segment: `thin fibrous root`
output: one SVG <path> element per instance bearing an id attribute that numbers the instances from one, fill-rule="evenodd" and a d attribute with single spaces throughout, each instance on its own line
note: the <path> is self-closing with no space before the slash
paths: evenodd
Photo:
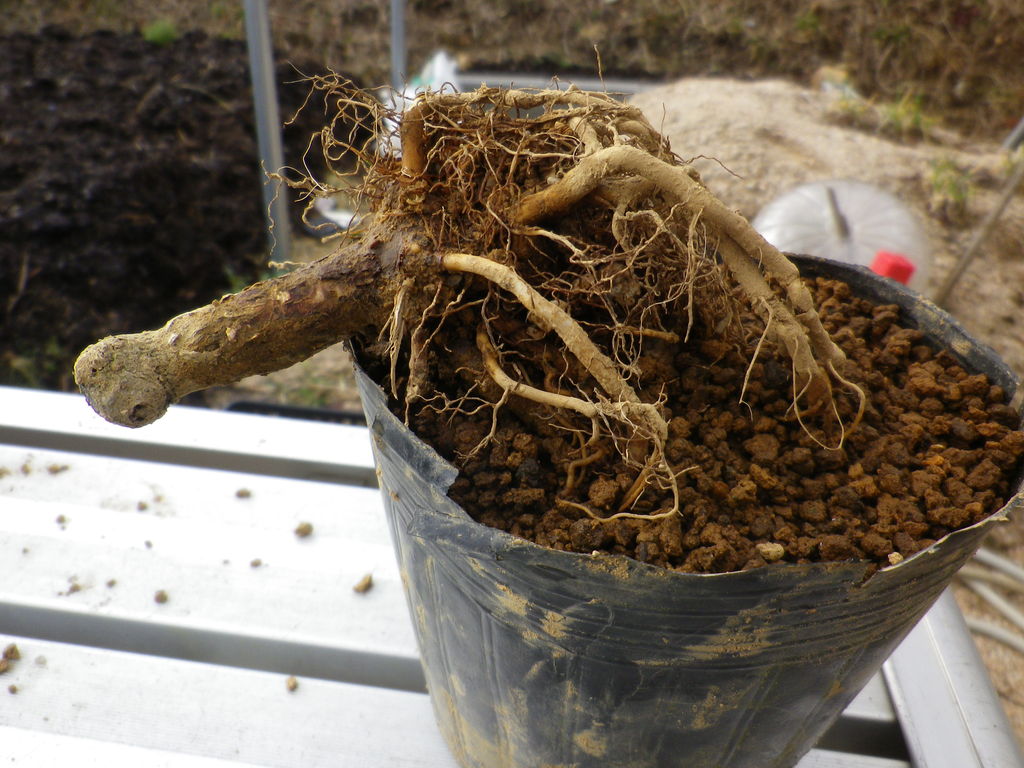
<path id="1" fill-rule="evenodd" d="M 850 428 L 853 428 L 860 423 L 866 410 L 867 400 L 866 394 L 862 388 L 850 380 L 841 375 L 835 368 L 831 360 L 828 364 L 830 372 L 843 386 L 853 390 L 858 399 L 858 409 Z"/>
<path id="2" fill-rule="evenodd" d="M 396 369 L 401 347 L 405 334 L 405 327 L 404 312 L 406 300 L 413 283 L 412 279 L 407 279 L 400 286 L 394 302 L 393 312 L 382 332 L 388 331 L 388 343 L 384 353 L 390 358 L 390 376 L 392 396 L 398 398 Z"/>
<path id="3" fill-rule="evenodd" d="M 594 512 L 584 505 L 573 501 L 559 498 L 555 500 L 557 505 L 564 506 L 579 511 L 583 512 L 591 518 L 600 522 L 606 522 L 621 519 L 654 520 L 664 519 L 679 513 L 676 507 L 654 514 L 645 514 L 626 512 L 618 512 L 614 514 L 606 516 L 601 516 Z"/>
<path id="4" fill-rule="evenodd" d="M 514 379 L 507 374 L 501 366 L 497 351 L 492 344 L 485 327 L 481 325 L 476 332 L 476 343 L 481 355 L 485 370 L 494 382 L 507 394 L 512 394 L 522 397 L 538 404 L 558 409 L 571 410 L 595 422 L 604 417 L 616 418 L 624 421 L 621 409 L 615 403 L 605 402 L 595 403 L 576 397 L 537 388 Z M 652 466 L 650 462 L 644 469 L 635 486 L 639 484 L 641 491 Z M 589 461 L 573 462 L 577 466 L 585 466 Z M 630 503 L 640 496 L 639 490 Z M 593 430 L 596 435 L 597 429 L 596 422 Z"/>
<path id="5" fill-rule="evenodd" d="M 569 117 L 589 152 L 600 150 L 600 141 L 586 119 L 594 108 L 613 111 L 618 119 L 617 131 L 631 135 L 658 150 L 657 134 L 637 107 L 625 104 L 608 94 L 586 91 L 573 87 L 563 90 L 550 89 L 537 91 L 481 87 L 473 91 L 463 92 L 439 92 L 424 94 L 403 114 L 399 132 L 402 154 L 402 175 L 407 178 L 416 178 L 427 170 L 427 120 L 430 113 L 480 105 L 492 105 L 499 108 L 528 110 L 540 107 L 552 108 L 558 105 L 574 110 L 568 114 L 563 109 L 552 115 L 559 120 Z"/>
<path id="6" fill-rule="evenodd" d="M 646 437 L 663 446 L 668 436 L 667 424 L 655 406 L 641 401 L 636 393 L 620 374 L 615 365 L 593 342 L 571 316 L 555 303 L 545 298 L 509 267 L 493 260 L 465 253 L 448 253 L 441 256 L 441 266 L 450 271 L 477 274 L 513 294 L 528 312 L 531 320 L 542 329 L 556 333 L 568 349 L 594 378 L 612 400 L 607 413 L 637 426 Z"/>
<path id="7" fill-rule="evenodd" d="M 739 285 L 751 300 L 754 309 L 771 329 L 773 338 L 783 345 L 792 362 L 796 374 L 803 380 L 794 384 L 803 388 L 812 386 L 811 382 L 817 382 L 818 386 L 828 386 L 828 380 L 821 370 L 811 348 L 812 340 L 802 329 L 792 312 L 771 289 L 757 266 L 737 244 L 726 236 L 717 244 L 724 263 Z M 810 394 L 820 395 L 825 393 L 815 392 Z"/>
<path id="8" fill-rule="evenodd" d="M 591 419 L 599 418 L 600 412 L 597 405 L 582 399 L 536 388 L 511 378 L 502 368 L 497 358 L 497 354 L 482 324 L 476 332 L 476 343 L 481 354 L 485 369 L 494 382 L 506 392 L 522 397 L 542 405 L 571 410 Z"/>
<path id="9" fill-rule="evenodd" d="M 832 358 L 826 358 L 825 363 L 828 372 L 841 384 L 854 392 L 858 399 L 858 409 L 849 427 L 843 424 L 831 395 L 830 377 L 819 367 L 816 357 L 822 342 L 812 333 L 803 331 L 805 326 L 798 322 L 798 318 L 772 291 L 752 260 L 728 237 L 719 242 L 719 250 L 725 264 L 744 291 L 752 298 L 753 309 L 765 320 L 765 332 L 755 351 L 755 357 L 765 337 L 770 336 L 784 347 L 791 360 L 793 372 L 793 407 L 801 426 L 824 449 L 838 449 L 844 444 L 846 434 L 859 424 L 866 406 L 866 396 L 862 389 L 841 375 Z M 827 445 L 813 435 L 800 417 L 798 400 L 805 395 L 816 405 L 824 403 L 833 411 L 840 429 L 840 435 L 835 445 Z M 834 346 L 826 332 L 821 328 L 825 341 Z M 820 323 L 815 312 L 815 320 L 820 328 Z"/>
<path id="10" fill-rule="evenodd" d="M 566 479 L 562 491 L 564 493 L 569 493 L 575 488 L 576 482 L 576 473 L 580 470 L 602 459 L 607 455 L 604 449 L 599 448 L 588 455 L 583 456 L 568 463 L 566 470 Z"/>

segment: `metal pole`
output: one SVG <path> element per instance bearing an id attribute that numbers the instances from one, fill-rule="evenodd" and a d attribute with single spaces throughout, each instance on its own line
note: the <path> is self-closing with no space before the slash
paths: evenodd
<path id="1" fill-rule="evenodd" d="M 280 117 L 275 82 L 274 65 L 267 0 L 244 0 L 245 24 L 255 110 L 258 149 L 262 166 L 263 196 L 269 227 L 268 233 L 271 249 L 271 259 L 278 261 L 288 261 L 291 235 L 289 218 L 287 189 L 283 183 L 265 177 L 264 172 L 279 171 L 284 165 Z"/>
<path id="2" fill-rule="evenodd" d="M 391 38 L 391 80 L 392 88 L 399 94 L 403 93 L 405 88 L 406 68 L 405 8 L 405 0 L 391 0 L 390 6 Z"/>
<path id="3" fill-rule="evenodd" d="M 1019 145 L 1024 141 L 1024 117 L 1022 117 L 1008 137 L 1004 141 L 1003 148 L 1012 151 L 1016 150 Z"/>
<path id="4" fill-rule="evenodd" d="M 950 588 L 942 594 L 931 609 L 890 657 L 883 667 L 884 677 L 914 765 L 920 768 L 940 768 L 944 766 L 967 766 L 985 768 L 1022 765 L 1022 757 L 1001 704 L 987 677 L 984 666 Z"/>
<path id="5" fill-rule="evenodd" d="M 1013 171 L 1004 186 L 997 204 L 988 214 L 976 231 L 967 249 L 960 258 L 952 271 L 941 286 L 935 298 L 935 303 L 943 307 L 947 306 L 948 299 L 953 289 L 967 268 L 974 259 L 1024 179 L 1024 160 L 1020 160 Z"/>

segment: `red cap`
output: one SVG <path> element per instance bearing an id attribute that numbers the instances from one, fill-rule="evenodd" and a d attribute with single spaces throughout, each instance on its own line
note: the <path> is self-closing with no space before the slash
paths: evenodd
<path id="1" fill-rule="evenodd" d="M 876 254 L 871 266 L 872 271 L 882 276 L 891 278 L 903 284 L 908 283 L 916 268 L 912 261 L 903 254 L 883 250 L 879 250 Z"/>

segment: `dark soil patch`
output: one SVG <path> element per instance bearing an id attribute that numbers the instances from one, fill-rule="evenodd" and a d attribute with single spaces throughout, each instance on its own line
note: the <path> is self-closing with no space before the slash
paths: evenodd
<path id="1" fill-rule="evenodd" d="M 50 27 L 39 34 L 0 37 L 0 103 L 0 307 L 0 382 L 69 389 L 71 363 L 81 347 L 104 335 L 160 326 L 168 318 L 257 279 L 265 269 L 266 234 L 245 42 L 192 33 L 165 47 L 145 42 L 141 36 L 103 32 L 76 37 Z M 320 129 L 324 118 L 312 108 L 285 132 L 288 163 L 299 163 L 310 134 Z M 309 92 L 289 64 L 277 67 L 283 116 L 292 115 Z"/>
<path id="2" fill-rule="evenodd" d="M 951 531 L 980 521 L 1005 504 L 1024 444 L 1019 414 L 1006 404 L 1006 393 L 983 375 L 967 372 L 948 352 L 934 352 L 919 331 L 899 326 L 899 309 L 854 298 L 843 282 L 811 281 L 827 329 L 849 356 L 856 381 L 867 390 L 870 405 L 863 422 L 839 451 L 817 445 L 790 414 L 790 377 L 784 363 L 763 356 L 753 367 L 745 393 L 740 393 L 756 339 L 744 350 L 715 341 L 674 348 L 666 344 L 647 358 L 647 378 L 670 382 L 667 400 L 671 434 L 668 458 L 675 467 L 693 467 L 684 477 L 681 515 L 661 520 L 595 520 L 584 512 L 553 505 L 568 457 L 578 455 L 578 443 L 556 427 L 538 435 L 528 434 L 509 409 L 500 410 L 496 438 L 473 458 L 466 458 L 491 430 L 491 411 L 472 416 L 421 410 L 412 421 L 417 432 L 462 470 L 449 494 L 479 521 L 555 549 L 585 553 L 608 552 L 687 572 L 723 572 L 749 568 L 780 560 L 797 563 L 862 559 L 885 566 L 919 551 Z M 618 458 L 580 466 L 574 499 L 600 516 L 610 516 L 634 477 Z M 665 500 L 652 493 L 640 498 L 634 512 L 655 512 Z"/>
<path id="3" fill-rule="evenodd" d="M 596 45 L 605 76 L 639 76 L 671 80 L 687 76 L 786 77 L 807 83 L 821 65 L 842 65 L 863 95 L 882 102 L 903 101 L 972 135 L 1003 139 L 1019 119 L 1024 73 L 1018 64 L 1024 55 L 1024 9 L 1017 3 L 993 0 L 913 0 L 864 3 L 809 0 L 775 3 L 633 0 L 624 3 L 605 0 L 452 3 L 448 0 L 413 0 L 406 4 L 408 74 L 415 74 L 436 50 L 443 48 L 458 57 L 464 69 L 525 71 L 548 75 L 597 74 Z M 354 74 L 369 85 L 389 83 L 389 8 L 382 0 L 343 3 L 309 0 L 297 5 L 285 0 L 270 0 L 273 38 L 284 54 L 298 60 L 316 56 L 323 65 Z M 159 4 L 134 0 L 118 2 L 38 0 L 10 10 L 8 28 L 49 19 L 83 32 L 99 28 L 140 29 L 160 18 L 173 23 L 178 30 L 197 29 L 241 39 L 244 34 L 241 6 L 183 1 Z"/>

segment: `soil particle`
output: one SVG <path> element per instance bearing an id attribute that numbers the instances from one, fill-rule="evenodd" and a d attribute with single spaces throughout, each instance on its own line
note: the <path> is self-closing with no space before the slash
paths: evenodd
<path id="1" fill-rule="evenodd" d="M 976 491 L 982 491 L 998 487 L 1000 481 L 1003 473 L 995 464 L 991 459 L 985 458 L 968 474 L 965 480 L 966 484 Z"/>
<path id="2" fill-rule="evenodd" d="M 609 509 L 621 492 L 619 485 L 614 479 L 600 477 L 591 482 L 588 492 L 588 500 L 593 508 L 601 510 L 605 510 Z"/>
<path id="3" fill-rule="evenodd" d="M 830 534 L 821 537 L 819 544 L 819 552 L 822 560 L 831 561 L 840 561 L 857 558 L 861 558 L 864 554 L 861 550 L 854 546 L 847 536 Z"/>
<path id="4" fill-rule="evenodd" d="M 780 445 L 778 438 L 771 434 L 759 433 L 744 442 L 743 447 L 749 453 L 752 460 L 761 464 L 775 461 L 779 455 Z"/>
<path id="5" fill-rule="evenodd" d="M 665 520 L 605 519 L 617 512 L 636 475 L 615 455 L 577 465 L 570 494 L 566 495 L 564 467 L 580 457 L 579 440 L 560 428 L 523 424 L 511 408 L 502 409 L 492 440 L 466 460 L 491 431 L 491 412 L 439 417 L 427 407 L 413 414 L 412 425 L 429 443 L 443 447 L 461 471 L 449 494 L 479 521 L 551 548 L 584 553 L 607 552 L 686 572 L 722 572 L 762 566 L 766 563 L 867 560 L 882 568 L 920 551 L 951 531 L 975 523 L 998 510 L 1010 494 L 1024 448 L 1019 414 L 1005 402 L 1005 393 L 983 375 L 967 371 L 949 353 L 933 351 L 919 330 L 902 327 L 898 307 L 856 299 L 844 283 L 810 279 L 825 326 L 851 359 L 850 374 L 867 391 L 869 404 L 863 421 L 838 450 L 821 447 L 792 416 L 787 368 L 765 350 L 751 367 L 752 350 L 708 342 L 680 346 L 656 360 L 647 354 L 642 366 L 672 384 L 665 394 L 669 411 L 667 455 L 673 466 L 681 467 L 680 515 Z M 639 514 L 661 509 L 653 491 L 646 491 L 630 510 Z"/>
<path id="6" fill-rule="evenodd" d="M 774 562 L 782 559 L 785 554 L 785 548 L 776 542 L 761 542 L 756 545 L 757 553 L 763 558 L 765 562 Z"/>
<path id="7" fill-rule="evenodd" d="M 573 549 L 580 552 L 593 551 L 597 550 L 604 545 L 606 538 L 604 526 L 599 522 L 586 517 L 571 523 L 569 530 L 569 538 Z"/>

